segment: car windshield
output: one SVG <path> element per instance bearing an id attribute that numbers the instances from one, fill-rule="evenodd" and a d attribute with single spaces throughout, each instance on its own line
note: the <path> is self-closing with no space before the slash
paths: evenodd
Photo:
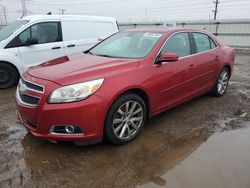
<path id="1" fill-rule="evenodd" d="M 21 27 L 30 21 L 26 20 L 18 20 L 16 21 L 15 21 L 8 25 L 4 27 L 0 30 L 0 41 L 7 39 L 9 37 L 16 31 Z"/>
<path id="2" fill-rule="evenodd" d="M 92 55 L 105 56 L 105 57 L 118 58 L 131 58 L 133 59 L 142 58 L 148 55 L 156 44 L 160 39 L 162 37 L 162 33 L 142 32 L 136 32 L 132 31 L 134 32 L 122 32 L 118 33 L 104 41 L 89 51 Z"/>

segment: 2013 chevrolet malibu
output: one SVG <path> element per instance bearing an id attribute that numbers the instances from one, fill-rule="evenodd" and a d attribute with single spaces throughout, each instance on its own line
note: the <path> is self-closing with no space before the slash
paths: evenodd
<path id="1" fill-rule="evenodd" d="M 233 68 L 235 58 L 233 49 L 223 44 L 214 36 L 204 31 L 173 28 L 171 29 L 150 29 L 130 30 L 118 33 L 98 44 L 89 50 L 84 52 L 59 58 L 30 69 L 23 74 L 17 88 L 16 99 L 19 112 L 18 117 L 27 129 L 35 136 L 56 141 L 71 141 L 77 143 L 96 142 L 104 138 L 115 144 L 127 143 L 136 137 L 145 123 L 146 119 L 172 107 L 198 96 L 209 92 L 216 96 L 222 96 L 226 91 Z"/>

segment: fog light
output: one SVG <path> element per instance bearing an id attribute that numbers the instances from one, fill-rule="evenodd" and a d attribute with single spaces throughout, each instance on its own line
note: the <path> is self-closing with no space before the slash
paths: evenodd
<path id="1" fill-rule="evenodd" d="M 50 133 L 53 134 L 66 135 L 70 135 L 79 134 L 83 135 L 83 131 L 79 126 L 71 125 L 55 125 L 50 128 Z"/>
<path id="2" fill-rule="evenodd" d="M 75 130 L 74 126 L 65 126 L 65 131 L 69 134 L 73 134 Z"/>

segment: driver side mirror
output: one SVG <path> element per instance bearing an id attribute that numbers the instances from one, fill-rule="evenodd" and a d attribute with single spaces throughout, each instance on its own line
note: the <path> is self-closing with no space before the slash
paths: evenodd
<path id="1" fill-rule="evenodd" d="M 38 40 L 34 38 L 28 38 L 26 42 L 26 46 L 28 46 L 38 44 Z"/>
<path id="2" fill-rule="evenodd" d="M 179 57 L 178 54 L 174 53 L 165 53 L 162 55 L 161 56 L 157 61 L 156 64 L 160 64 L 164 62 L 174 62 L 178 61 Z"/>

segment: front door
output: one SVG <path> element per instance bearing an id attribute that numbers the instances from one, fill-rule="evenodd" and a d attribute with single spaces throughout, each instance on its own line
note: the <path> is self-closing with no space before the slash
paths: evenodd
<path id="1" fill-rule="evenodd" d="M 65 54 L 64 52 L 61 31 L 60 22 L 45 22 L 41 23 L 38 23 L 28 28 L 24 31 L 18 36 L 17 37 L 17 41 L 21 42 L 19 47 L 18 47 L 20 58 L 25 68 L 25 70 L 32 66 L 34 66 L 45 62 L 62 56 Z M 36 40 L 36 44 L 28 45 L 27 46 L 27 41 L 31 39 Z"/>
<path id="2" fill-rule="evenodd" d="M 172 106 L 188 97 L 190 95 L 189 86 L 190 82 L 189 75 L 189 67 L 194 64 L 193 59 L 191 55 L 191 48 L 188 33 L 183 32 L 172 35 L 167 41 L 163 47 L 158 57 L 159 58 L 162 54 L 167 53 L 175 53 L 179 55 L 179 60 L 176 62 L 164 62 L 160 65 L 154 65 L 154 71 L 158 78 L 157 83 L 158 95 L 157 106 L 159 111 L 168 107 Z"/>

